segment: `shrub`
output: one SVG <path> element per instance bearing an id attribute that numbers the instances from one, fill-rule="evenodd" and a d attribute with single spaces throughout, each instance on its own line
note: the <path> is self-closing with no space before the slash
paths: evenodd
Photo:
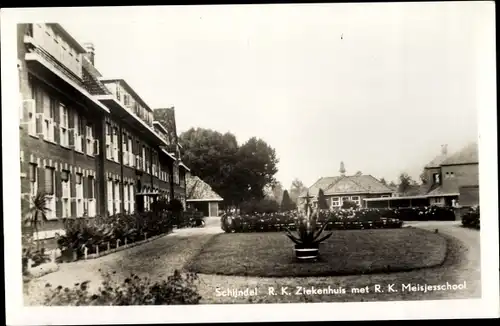
<path id="1" fill-rule="evenodd" d="M 480 229 L 480 211 L 479 206 L 475 207 L 471 207 L 468 212 L 464 213 L 462 217 L 462 225 L 465 227 Z"/>
<path id="2" fill-rule="evenodd" d="M 280 208 L 279 203 L 274 200 L 265 198 L 261 200 L 252 200 L 245 202 L 240 205 L 240 211 L 242 214 L 265 213 L 274 213 L 279 212 Z"/>
<path id="3" fill-rule="evenodd" d="M 189 273 L 182 276 L 179 271 L 175 270 L 173 275 L 169 276 L 166 281 L 152 282 L 146 278 L 142 279 L 136 275 L 132 275 L 121 283 L 112 281 L 109 275 L 105 275 L 105 279 L 96 294 L 88 291 L 88 281 L 79 284 L 75 284 L 73 288 L 63 288 L 59 286 L 53 289 L 50 284 L 45 285 L 49 289 L 45 299 L 45 304 L 51 306 L 77 306 L 88 305 L 95 306 L 114 305 L 118 306 L 133 305 L 168 305 L 191 304 L 198 304 L 202 297 L 198 294 L 197 285 L 198 278 L 196 274 Z"/>
<path id="4" fill-rule="evenodd" d="M 352 201 L 343 201 L 342 207 L 340 208 L 345 209 L 352 209 L 350 208 L 354 209 L 358 208 L 358 206 L 356 202 Z"/>

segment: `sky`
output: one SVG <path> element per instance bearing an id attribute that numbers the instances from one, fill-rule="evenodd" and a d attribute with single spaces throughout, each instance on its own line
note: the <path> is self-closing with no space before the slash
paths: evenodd
<path id="1" fill-rule="evenodd" d="M 426 163 L 440 153 L 442 144 L 448 144 L 448 151 L 453 152 L 477 138 L 477 48 L 480 20 L 468 3 L 443 3 L 337 4 L 234 6 L 191 6 L 81 10 L 60 16 L 59 23 L 81 43 L 89 41 L 95 45 L 95 65 L 105 77 L 124 78 L 152 108 L 175 106 L 178 133 L 193 127 L 209 128 L 235 134 L 240 144 L 253 136 L 260 137 L 276 150 L 279 160 L 277 178 L 287 189 L 296 177 L 309 186 L 321 177 L 338 175 L 340 161 L 344 162 L 348 175 L 358 171 L 395 182 L 401 172 L 409 173 L 416 181 Z"/>

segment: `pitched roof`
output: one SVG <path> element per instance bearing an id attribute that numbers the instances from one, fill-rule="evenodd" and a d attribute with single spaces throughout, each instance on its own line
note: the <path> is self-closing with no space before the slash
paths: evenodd
<path id="1" fill-rule="evenodd" d="M 312 196 L 316 196 L 320 188 L 324 190 L 325 195 L 355 193 L 393 193 L 392 189 L 382 183 L 377 179 L 371 175 L 356 175 L 354 176 L 341 176 L 320 178 L 314 185 L 309 188 L 309 194 Z M 307 192 L 305 192 L 299 197 L 304 197 Z"/>
<path id="2" fill-rule="evenodd" d="M 101 76 L 100 72 L 93 66 L 91 62 L 89 62 L 87 58 L 83 57 L 82 62 L 82 74 L 83 78 L 84 86 L 91 95 L 107 95 L 112 94 L 103 83 L 99 79 Z"/>
<path id="3" fill-rule="evenodd" d="M 463 148 L 459 151 L 450 156 L 440 164 L 445 165 L 468 164 L 478 164 L 478 146 L 476 142 L 474 142 L 469 144 Z"/>
<path id="4" fill-rule="evenodd" d="M 299 197 L 305 197 L 309 192 L 309 196 L 317 196 L 320 189 L 324 189 L 322 190 L 324 191 L 339 179 L 342 177 L 337 176 L 335 177 L 322 177 L 319 179 L 310 187 L 305 191 L 301 193 Z"/>
<path id="5" fill-rule="evenodd" d="M 190 176 L 186 178 L 186 192 L 188 201 L 221 201 L 224 199 L 218 195 L 210 186 L 197 176 Z"/>
<path id="6" fill-rule="evenodd" d="M 437 156 L 426 165 L 425 168 L 439 168 L 442 163 L 442 162 L 446 160 L 448 156 L 445 154 L 441 154 Z"/>

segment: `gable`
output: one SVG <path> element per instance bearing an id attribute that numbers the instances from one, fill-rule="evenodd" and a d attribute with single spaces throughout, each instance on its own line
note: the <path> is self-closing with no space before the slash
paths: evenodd
<path id="1" fill-rule="evenodd" d="M 366 192 L 366 189 L 364 188 L 349 177 L 344 177 L 346 178 L 343 178 L 338 181 L 325 191 L 325 195 L 328 195 L 344 193 L 353 193 Z"/>

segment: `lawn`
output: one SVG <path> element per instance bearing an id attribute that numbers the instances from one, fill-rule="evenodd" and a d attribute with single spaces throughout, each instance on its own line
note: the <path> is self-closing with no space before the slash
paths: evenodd
<path id="1" fill-rule="evenodd" d="M 320 260 L 313 263 L 297 262 L 293 250 L 293 243 L 282 233 L 277 232 L 265 233 L 246 233 L 238 234 L 234 233 L 220 234 L 212 238 L 204 247 L 199 254 L 187 264 L 186 269 L 193 272 L 208 274 L 271 277 L 292 277 L 352 275 L 406 271 L 440 265 L 446 259 L 447 241 L 439 234 L 412 228 L 403 229 L 335 231 L 332 237 L 323 243 L 320 248 Z"/>

